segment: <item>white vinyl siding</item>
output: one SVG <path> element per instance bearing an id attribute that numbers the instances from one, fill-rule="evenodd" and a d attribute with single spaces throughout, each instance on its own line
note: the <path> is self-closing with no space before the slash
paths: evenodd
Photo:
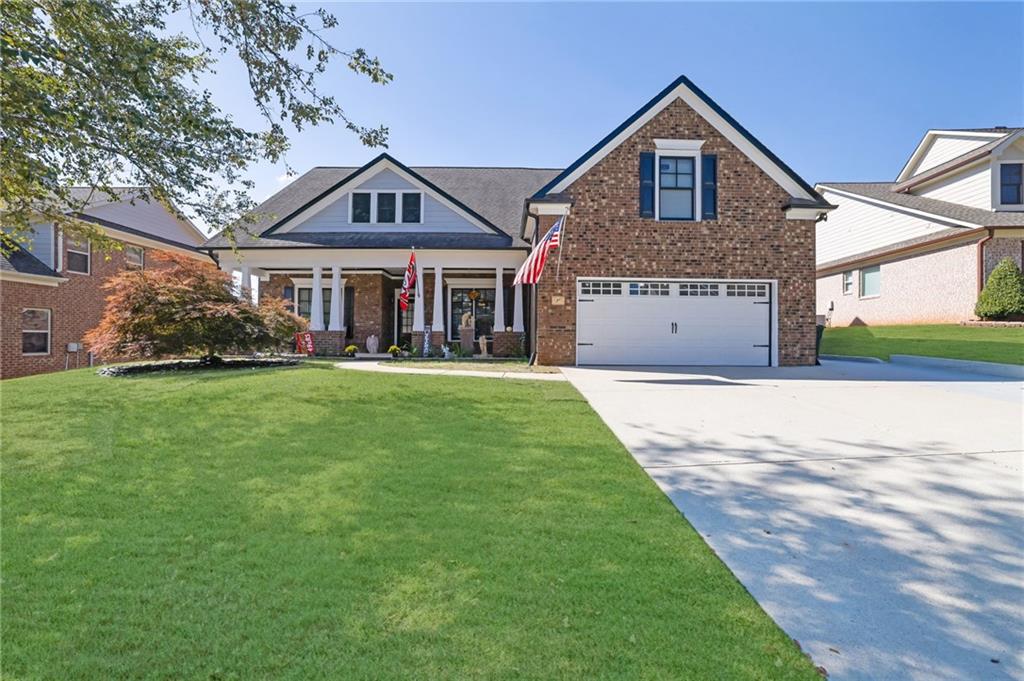
<path id="1" fill-rule="evenodd" d="M 134 205 L 127 201 L 88 208 L 86 213 L 154 236 L 189 245 L 198 245 L 205 241 L 203 237 L 157 202 L 147 202 L 136 198 Z"/>
<path id="2" fill-rule="evenodd" d="M 349 193 L 344 194 L 294 228 L 294 232 L 365 232 L 386 231 L 480 233 L 481 229 L 458 214 L 453 210 L 423 191 L 421 223 L 406 223 L 396 222 L 380 224 L 370 223 L 350 223 L 349 218 Z M 353 189 L 352 193 L 392 191 L 397 192 L 422 192 L 421 188 L 410 183 L 391 170 L 383 170 Z M 401 193 L 397 198 L 399 215 L 401 210 Z"/>
<path id="3" fill-rule="evenodd" d="M 991 186 L 992 180 L 990 164 L 985 162 L 952 174 L 944 179 L 911 190 L 915 195 L 988 210 L 992 209 L 992 195 Z"/>
<path id="4" fill-rule="evenodd" d="M 828 219 L 817 224 L 816 238 L 817 250 L 816 261 L 819 265 L 932 233 L 947 230 L 954 225 L 932 222 L 927 219 L 901 212 L 897 209 L 877 205 L 831 192 L 826 189 L 824 193 L 826 200 L 839 207 L 828 215 Z"/>
<path id="5" fill-rule="evenodd" d="M 936 138 L 931 144 L 919 162 L 913 173 L 915 175 L 957 157 L 992 141 L 995 137 L 958 136 L 944 135 Z"/>
<path id="6" fill-rule="evenodd" d="M 44 223 L 32 224 L 33 233 L 25 233 L 28 241 L 24 246 L 30 253 L 51 268 L 54 267 L 54 255 L 55 251 L 54 244 L 54 229 L 52 224 Z"/>

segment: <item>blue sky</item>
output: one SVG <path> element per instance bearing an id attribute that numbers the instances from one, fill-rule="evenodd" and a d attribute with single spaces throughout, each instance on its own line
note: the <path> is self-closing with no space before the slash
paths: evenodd
<path id="1" fill-rule="evenodd" d="M 341 48 L 364 47 L 396 75 L 393 83 L 383 87 L 369 84 L 339 64 L 325 81 L 325 89 L 336 95 L 356 122 L 390 126 L 390 153 L 409 165 L 489 165 L 565 167 L 680 74 L 685 74 L 808 181 L 892 180 L 928 127 L 980 127 L 1024 124 L 1024 4 L 835 3 L 737 4 L 574 4 L 331 4 L 330 9 L 342 22 L 328 37 Z M 310 129 L 294 136 L 288 162 L 300 173 L 315 165 L 360 165 L 376 155 L 349 132 L 338 127 Z M 227 61 L 205 82 L 223 108 L 248 124 L 258 125 L 238 64 Z M 284 165 L 254 167 L 255 198 L 263 199 L 281 187 Z"/>

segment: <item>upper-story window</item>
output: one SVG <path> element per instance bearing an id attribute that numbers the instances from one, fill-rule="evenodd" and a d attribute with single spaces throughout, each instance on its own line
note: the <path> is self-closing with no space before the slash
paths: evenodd
<path id="1" fill-rule="evenodd" d="M 695 212 L 695 159 L 691 157 L 670 157 L 662 156 L 659 160 L 659 218 L 665 220 L 693 220 Z"/>
<path id="2" fill-rule="evenodd" d="M 370 223 L 371 209 L 372 195 L 369 193 L 352 193 L 352 206 L 351 221 L 354 223 Z"/>
<path id="3" fill-rule="evenodd" d="M 67 248 L 67 259 L 66 268 L 68 272 L 83 274 L 90 274 L 90 262 L 91 246 L 89 240 L 85 240 L 81 242 L 69 241 Z"/>
<path id="4" fill-rule="evenodd" d="M 351 197 L 351 222 L 361 224 L 417 224 L 422 222 L 423 202 L 423 193 L 416 191 L 374 191 L 370 192 L 352 192 Z"/>
<path id="5" fill-rule="evenodd" d="M 1000 167 L 1000 203 L 1004 205 L 1021 205 L 1024 201 L 1024 163 L 1003 163 Z"/>
<path id="6" fill-rule="evenodd" d="M 125 262 L 130 267 L 140 269 L 144 267 L 144 248 L 137 246 L 126 245 L 124 251 Z"/>

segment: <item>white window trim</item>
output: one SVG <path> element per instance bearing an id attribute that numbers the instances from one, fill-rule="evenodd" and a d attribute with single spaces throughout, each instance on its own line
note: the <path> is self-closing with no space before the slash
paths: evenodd
<path id="1" fill-rule="evenodd" d="M 367 225 L 401 225 L 424 224 L 425 194 L 421 189 L 380 189 L 366 190 L 354 189 L 348 193 L 348 225 L 352 226 Z M 377 195 L 382 194 L 396 194 L 396 222 L 377 222 Z M 420 198 L 420 220 L 416 222 L 406 222 L 402 220 L 402 197 L 406 194 L 418 194 Z M 370 222 L 353 222 L 353 196 L 357 193 L 370 195 Z"/>
<path id="2" fill-rule="evenodd" d="M 852 295 L 856 287 L 856 283 L 853 270 L 849 270 L 841 273 L 841 293 L 844 295 Z M 848 274 L 850 278 L 850 286 L 847 291 L 845 278 Z"/>
<path id="3" fill-rule="evenodd" d="M 701 150 L 705 140 L 689 140 L 655 139 L 655 172 L 654 176 L 655 202 L 655 220 L 661 221 L 660 208 L 660 161 L 662 157 L 679 158 L 692 158 L 694 163 L 694 215 L 692 220 L 677 218 L 666 218 L 665 222 L 700 222 L 702 215 L 701 197 L 702 193 L 701 160 Z"/>
<path id="4" fill-rule="evenodd" d="M 47 313 L 47 327 L 46 331 L 47 337 L 47 350 L 44 352 L 38 352 L 30 353 L 22 352 L 21 356 L 47 356 L 51 354 L 52 350 L 52 310 L 47 308 L 35 308 L 27 307 L 22 309 L 22 313 L 29 311 L 43 311 Z M 29 330 L 22 328 L 20 334 L 29 333 L 40 333 L 36 330 Z"/>
<path id="5" fill-rule="evenodd" d="M 879 276 L 879 291 L 877 294 L 869 295 L 863 295 L 863 283 L 864 279 L 863 274 L 863 270 L 868 268 L 862 268 L 858 271 L 857 284 L 858 300 L 867 300 L 876 299 L 881 297 L 881 265 L 868 266 L 872 268 L 877 267 Z"/>
<path id="6" fill-rule="evenodd" d="M 130 267 L 141 269 L 145 268 L 145 247 L 129 244 L 125 244 L 125 262 Z M 129 250 L 137 250 L 140 254 L 140 259 L 138 263 L 134 263 L 128 260 L 127 254 Z"/>
<path id="7" fill-rule="evenodd" d="M 87 256 L 87 270 L 83 272 L 72 270 L 68 267 L 65 271 L 72 274 L 84 275 L 91 275 L 91 241 L 87 239 L 86 242 L 86 250 L 82 251 L 75 248 L 73 241 L 69 240 L 67 246 L 67 252 L 72 253 L 81 254 Z"/>
<path id="8" fill-rule="evenodd" d="M 1024 166 L 1024 160 L 1008 160 L 1006 161 L 999 161 L 994 164 L 993 181 L 993 204 L 996 210 L 1009 211 L 1024 211 L 1024 203 L 1014 204 L 1004 204 L 1001 199 L 1002 173 L 1002 165 L 1020 165 Z"/>

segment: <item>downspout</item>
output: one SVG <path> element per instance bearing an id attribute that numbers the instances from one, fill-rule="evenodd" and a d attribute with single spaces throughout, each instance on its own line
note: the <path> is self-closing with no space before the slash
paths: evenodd
<path id="1" fill-rule="evenodd" d="M 988 228 L 986 236 L 977 243 L 977 294 L 979 297 L 985 285 L 984 251 L 985 245 L 994 237 L 994 229 Z"/>

